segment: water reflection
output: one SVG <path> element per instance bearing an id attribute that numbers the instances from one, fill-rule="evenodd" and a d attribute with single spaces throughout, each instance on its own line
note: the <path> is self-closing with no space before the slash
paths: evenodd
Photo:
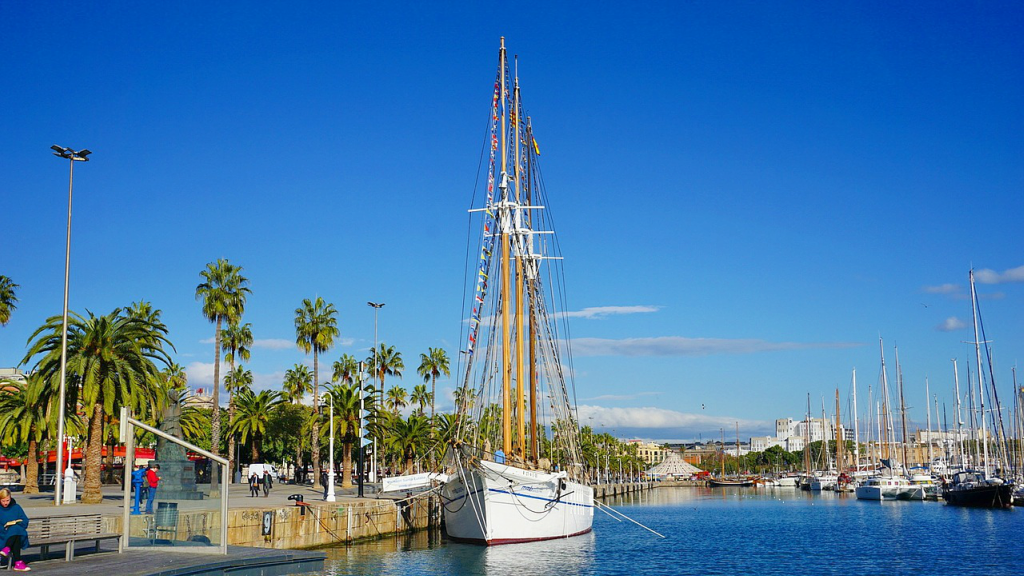
<path id="1" fill-rule="evenodd" d="M 417 534 L 325 550 L 328 554 L 325 575 L 376 574 L 403 576 L 414 574 L 503 575 L 523 576 L 588 574 L 635 576 L 674 574 L 757 574 L 761 576 L 790 576 L 794 573 L 839 576 L 885 574 L 944 574 L 998 576 L 1019 574 L 1024 561 L 1024 548 L 1016 542 L 1024 531 L 1024 511 L 973 510 L 948 506 L 940 502 L 865 502 L 846 494 L 802 492 L 794 489 L 708 488 L 669 488 L 614 498 L 605 502 L 635 520 L 667 536 L 663 540 L 634 524 L 595 512 L 594 533 L 568 539 L 488 548 L 448 542 L 438 532 Z"/>
<path id="2" fill-rule="evenodd" d="M 325 574 L 333 576 L 367 574 L 405 576 L 410 574 L 443 573 L 492 576 L 507 575 L 579 574 L 593 572 L 595 541 L 594 533 L 567 539 L 491 547 L 449 542 L 437 531 L 416 533 L 352 546 L 326 549 L 327 557 Z"/>

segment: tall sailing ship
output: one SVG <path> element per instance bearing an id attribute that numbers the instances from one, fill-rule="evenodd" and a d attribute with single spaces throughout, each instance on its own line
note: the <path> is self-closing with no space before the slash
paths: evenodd
<path id="1" fill-rule="evenodd" d="M 459 360 L 460 380 L 453 437 L 446 454 L 447 479 L 441 487 L 445 530 L 453 540 L 492 545 L 562 538 L 588 533 L 592 530 L 594 499 L 581 454 L 578 419 L 573 406 L 566 315 L 552 312 L 563 309 L 561 262 L 538 163 L 540 151 L 520 97 L 518 74 L 509 65 L 503 37 L 490 109 L 489 154 L 484 205 L 473 208 L 472 242 L 479 242 L 468 271 L 467 298 L 469 313 L 465 349 Z"/>

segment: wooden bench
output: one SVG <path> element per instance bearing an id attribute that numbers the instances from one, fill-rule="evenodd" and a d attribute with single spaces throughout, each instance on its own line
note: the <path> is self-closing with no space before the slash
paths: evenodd
<path id="1" fill-rule="evenodd" d="M 116 539 L 120 545 L 121 534 L 104 532 L 102 515 L 97 514 L 44 517 L 31 519 L 27 530 L 31 544 L 29 548 L 40 548 L 41 560 L 47 560 L 51 546 L 64 545 L 65 549 L 65 559 L 70 562 L 74 557 L 76 543 L 85 542 L 95 542 L 95 552 L 100 551 L 100 542 L 104 540 Z M 7 568 L 11 568 L 9 561 Z"/>

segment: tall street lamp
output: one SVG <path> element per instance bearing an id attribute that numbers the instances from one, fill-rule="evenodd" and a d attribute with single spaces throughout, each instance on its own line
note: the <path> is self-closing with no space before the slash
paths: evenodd
<path id="1" fill-rule="evenodd" d="M 76 151 L 70 148 L 52 145 L 53 155 L 68 159 L 70 163 L 66 247 L 65 274 L 63 302 L 62 345 L 59 392 L 58 436 L 57 450 L 55 488 L 55 505 L 60 506 L 62 502 L 62 484 L 60 476 L 63 464 L 64 448 L 63 444 L 66 389 L 66 364 L 68 312 L 69 268 L 71 233 L 73 173 L 75 161 L 88 161 L 91 151 L 87 149 Z"/>
<path id="2" fill-rule="evenodd" d="M 328 502 L 336 502 L 335 487 L 334 450 L 334 423 L 333 400 L 333 392 L 330 395 L 330 431 L 329 454 L 329 471 L 327 480 L 328 484 L 325 494 L 325 500 Z"/>
<path id="3" fill-rule="evenodd" d="M 373 361 L 373 365 L 379 373 L 380 368 L 377 365 L 379 360 L 377 356 L 377 321 L 379 309 L 385 306 L 385 303 L 367 302 L 367 305 L 374 308 L 374 346 L 372 350 L 371 358 Z M 371 463 L 370 482 L 377 482 L 377 440 L 375 435 L 373 441 L 373 458 Z M 384 393 L 382 385 L 381 394 L 381 403 L 379 409 L 384 406 Z"/>

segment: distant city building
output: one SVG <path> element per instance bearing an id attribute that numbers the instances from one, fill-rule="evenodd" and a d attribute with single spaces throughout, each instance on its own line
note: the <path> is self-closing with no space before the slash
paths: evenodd
<path id="1" fill-rule="evenodd" d="M 189 406 L 193 406 L 197 408 L 205 408 L 213 410 L 213 399 L 212 395 L 208 395 L 202 394 L 203 390 L 199 388 L 196 393 L 186 396 L 184 400 L 184 405 Z"/>
<path id="2" fill-rule="evenodd" d="M 8 382 L 18 386 L 26 384 L 26 375 L 20 370 L 16 368 L 0 368 L 0 390 L 7 389 L 9 385 Z"/>
<path id="3" fill-rule="evenodd" d="M 630 440 L 626 443 L 637 446 L 637 457 L 644 461 L 647 465 L 655 465 L 664 461 L 672 451 L 672 450 L 663 447 L 659 444 L 651 442 L 646 443 L 640 440 Z"/>
<path id="4" fill-rule="evenodd" d="M 773 437 L 769 436 L 755 437 L 750 437 L 750 452 L 762 452 L 773 446 L 779 446 L 790 452 L 795 452 L 803 450 L 809 438 L 809 442 L 831 441 L 835 440 L 835 431 L 834 424 L 826 419 L 813 419 L 797 421 L 790 418 L 776 419 L 775 429 L 777 434 Z M 849 441 L 853 439 L 852 431 L 841 429 L 842 436 Z"/>

